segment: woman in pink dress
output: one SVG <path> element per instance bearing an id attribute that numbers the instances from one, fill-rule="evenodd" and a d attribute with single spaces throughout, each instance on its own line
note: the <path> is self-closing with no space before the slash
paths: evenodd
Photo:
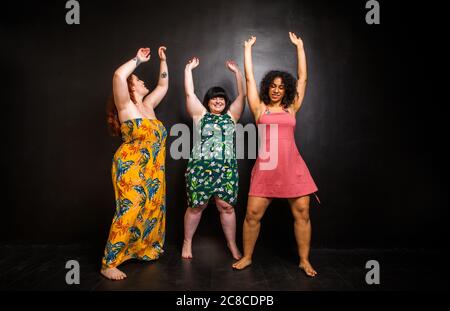
<path id="1" fill-rule="evenodd" d="M 305 92 L 307 78 L 306 59 L 302 40 L 293 33 L 289 32 L 291 42 L 297 47 L 298 67 L 298 81 L 289 73 L 281 71 L 270 71 L 262 80 L 259 95 L 253 73 L 252 58 L 252 47 L 257 38 L 253 36 L 245 42 L 245 55 L 244 59 L 248 101 L 250 109 L 254 116 L 257 124 L 265 129 L 261 144 L 269 156 L 264 156 L 260 153 L 252 171 L 246 215 L 243 228 L 244 255 L 240 260 L 233 264 L 233 268 L 240 270 L 252 264 L 252 256 L 260 229 L 260 221 L 273 198 L 287 198 L 295 221 L 294 228 L 298 251 L 300 259 L 299 266 L 308 276 L 314 277 L 317 273 L 309 262 L 311 227 L 309 212 L 310 195 L 318 190 L 311 176 L 309 171 L 296 146 L 294 136 L 296 121 L 296 114 L 301 107 Z M 270 131 L 275 131 L 271 135 Z"/>

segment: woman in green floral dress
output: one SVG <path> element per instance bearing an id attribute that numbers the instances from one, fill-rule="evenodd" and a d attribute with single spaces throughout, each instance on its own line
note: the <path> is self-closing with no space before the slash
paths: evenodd
<path id="1" fill-rule="evenodd" d="M 238 91 L 238 96 L 232 103 L 222 87 L 213 87 L 208 90 L 202 103 L 195 94 L 192 74 L 192 70 L 199 65 L 199 58 L 192 58 L 187 64 L 185 70 L 185 87 L 187 111 L 193 119 L 199 134 L 199 138 L 194 140 L 194 146 L 188 164 L 186 172 L 186 180 L 188 204 L 184 220 L 184 240 L 182 252 L 182 257 L 188 259 L 192 258 L 192 240 L 200 220 L 203 211 L 207 206 L 210 199 L 214 200 L 219 211 L 222 227 L 227 241 L 227 245 L 235 259 L 241 259 L 241 254 L 236 245 L 235 237 L 236 225 L 236 219 L 234 211 L 238 190 L 238 178 L 237 163 L 235 155 L 235 125 L 243 112 L 245 95 L 242 75 L 237 65 L 232 61 L 226 61 L 226 67 L 235 74 Z"/>

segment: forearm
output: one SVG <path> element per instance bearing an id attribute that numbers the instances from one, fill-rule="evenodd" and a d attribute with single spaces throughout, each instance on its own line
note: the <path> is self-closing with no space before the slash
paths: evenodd
<path id="1" fill-rule="evenodd" d="M 303 45 L 297 47 L 298 68 L 298 79 L 301 81 L 306 81 L 307 79 L 307 72 L 306 55 L 304 50 Z"/>
<path id="2" fill-rule="evenodd" d="M 161 60 L 160 63 L 160 73 L 158 82 L 158 86 L 166 88 L 168 88 L 169 81 L 168 76 L 168 68 L 167 63 L 165 60 Z"/>
<path id="3" fill-rule="evenodd" d="M 245 95 L 244 88 L 243 79 L 242 75 L 240 71 L 237 71 L 235 74 L 237 88 L 238 90 L 238 97 L 244 97 Z"/>
<path id="4" fill-rule="evenodd" d="M 122 65 L 115 71 L 114 76 L 117 77 L 124 79 L 124 80 L 128 78 L 134 71 L 139 64 L 139 60 L 135 57 Z"/>
<path id="5" fill-rule="evenodd" d="M 251 47 L 246 47 L 244 53 L 244 65 L 245 75 L 247 80 L 252 79 L 254 79 L 253 72 L 252 56 L 252 52 Z"/>
<path id="6" fill-rule="evenodd" d="M 184 84 L 185 92 L 186 96 L 194 95 L 194 85 L 193 81 L 192 70 L 190 69 L 185 69 L 185 75 Z"/>

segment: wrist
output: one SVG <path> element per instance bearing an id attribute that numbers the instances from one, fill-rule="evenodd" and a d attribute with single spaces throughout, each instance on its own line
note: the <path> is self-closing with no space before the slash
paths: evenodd
<path id="1" fill-rule="evenodd" d="M 142 62 L 138 57 L 135 57 L 131 60 L 135 61 L 136 65 L 137 68 Z"/>

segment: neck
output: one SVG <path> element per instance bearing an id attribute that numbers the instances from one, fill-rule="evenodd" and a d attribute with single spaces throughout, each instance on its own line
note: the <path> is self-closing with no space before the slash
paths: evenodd
<path id="1" fill-rule="evenodd" d="M 137 106 L 141 106 L 143 103 L 143 98 L 145 97 L 136 93 L 134 93 L 133 96 L 135 105 Z"/>
<path id="2" fill-rule="evenodd" d="M 281 107 L 285 108 L 281 105 L 281 101 L 277 101 L 279 102 L 271 102 L 267 105 L 270 107 L 275 108 Z"/>
<path id="3" fill-rule="evenodd" d="M 136 94 L 135 93 L 135 98 L 137 102 L 142 103 L 143 101 L 144 96 Z"/>

